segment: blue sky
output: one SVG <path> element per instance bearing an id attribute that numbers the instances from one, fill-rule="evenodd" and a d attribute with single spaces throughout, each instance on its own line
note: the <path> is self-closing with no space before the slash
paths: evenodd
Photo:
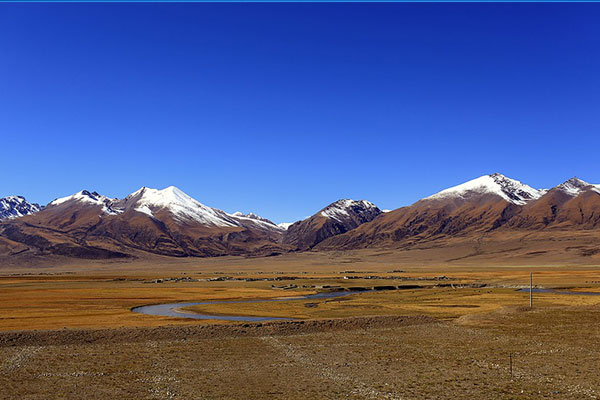
<path id="1" fill-rule="evenodd" d="M 162 188 L 173 184 L 207 205 L 230 211 L 253 211 L 279 222 L 297 220 L 340 198 L 368 199 L 383 208 L 398 208 L 452 185 L 495 171 L 537 187 L 551 187 L 573 176 L 600 184 L 600 13 L 600 4 L 189 4 L 0 4 L 0 127 L 3 173 L 0 196 L 20 194 L 40 204 L 85 188 L 120 198 L 143 186 Z"/>

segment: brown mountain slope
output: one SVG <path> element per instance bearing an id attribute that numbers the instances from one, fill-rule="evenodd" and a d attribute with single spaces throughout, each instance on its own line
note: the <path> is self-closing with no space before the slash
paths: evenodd
<path id="1" fill-rule="evenodd" d="M 598 202 L 600 194 L 596 185 L 591 185 L 576 178 L 573 178 L 550 190 L 540 198 L 525 205 L 519 213 L 508 223 L 506 227 L 533 230 L 539 229 L 567 227 L 591 229 L 598 226 Z"/>
<path id="2" fill-rule="evenodd" d="M 15 252 L 13 243 L 20 243 L 28 251 L 35 254 L 54 254 L 86 258 L 102 258 L 125 257 L 139 251 L 171 256 L 268 255 L 281 250 L 280 241 L 283 230 L 272 223 L 241 217 L 234 217 L 219 210 L 204 206 L 175 188 L 168 188 L 161 191 L 143 188 L 122 200 L 111 199 L 86 191 L 52 202 L 43 210 L 35 214 L 0 224 L 0 235 L 5 241 L 4 247 L 5 252 Z"/>
<path id="3" fill-rule="evenodd" d="M 423 200 L 411 206 L 398 209 L 382 215 L 369 223 L 364 224 L 345 234 L 332 237 L 322 242 L 316 249 L 353 249 L 369 247 L 408 247 L 420 241 L 429 241 L 447 237 L 466 237 L 470 235 L 480 235 L 501 225 L 517 211 L 517 206 L 511 204 L 500 198 L 495 198 L 481 202 L 469 202 L 458 205 Z"/>
<path id="4" fill-rule="evenodd" d="M 436 252 L 436 259 L 446 254 L 446 260 L 479 259 L 498 257 L 505 259 L 518 255 L 519 259 L 549 256 L 560 253 L 562 258 L 575 257 L 600 258 L 600 185 L 591 185 L 574 177 L 550 190 L 538 190 L 498 174 L 491 174 L 442 191 L 408 206 L 385 214 L 367 201 L 340 200 L 326 207 L 311 217 L 291 225 L 286 231 L 270 221 L 251 214 L 231 214 L 203 205 L 174 187 L 159 190 L 143 188 L 120 200 L 85 191 L 54 201 L 35 214 L 0 222 L 0 256 L 34 257 L 38 260 L 55 255 L 81 258 L 104 259 L 143 255 L 147 253 L 169 256 L 222 256 L 226 255 L 263 256 L 295 250 L 358 250 L 368 248 L 398 249 L 406 254 L 414 250 L 426 258 L 429 252 Z"/>
<path id="5" fill-rule="evenodd" d="M 570 180 L 546 192 L 542 191 L 523 202 L 494 190 L 480 190 L 456 191 L 433 196 L 406 207 L 395 210 L 344 234 L 327 239 L 315 247 L 322 250 L 376 248 L 397 248 L 402 249 L 435 247 L 470 246 L 472 250 L 468 256 L 480 255 L 485 247 L 503 248 L 507 251 L 517 251 L 522 247 L 519 243 L 529 242 L 528 251 L 533 254 L 537 245 L 542 253 L 551 252 L 556 240 L 563 242 L 566 247 L 581 250 L 582 254 L 594 255 L 600 252 L 600 240 L 598 246 L 593 245 L 595 236 L 600 239 L 600 194 L 597 187 L 578 180 Z M 585 241 L 585 246 L 575 243 L 578 237 Z M 500 243 L 513 243 L 503 247 Z"/>

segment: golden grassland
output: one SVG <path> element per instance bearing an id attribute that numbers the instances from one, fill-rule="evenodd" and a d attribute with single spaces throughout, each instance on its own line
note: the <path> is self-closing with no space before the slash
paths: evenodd
<path id="1" fill-rule="evenodd" d="M 597 266 L 539 265 L 532 266 L 516 265 L 410 265 L 394 262 L 393 254 L 374 256 L 365 261 L 354 254 L 320 253 L 309 252 L 281 257 L 253 258 L 184 259 L 158 258 L 128 262 L 80 262 L 44 268 L 0 268 L 0 330 L 9 330 L 122 327 L 224 323 L 217 320 L 201 321 L 136 314 L 129 310 L 133 307 L 149 304 L 179 302 L 197 302 L 215 300 L 252 300 L 315 293 L 317 285 L 360 286 L 451 283 L 455 284 L 472 283 L 490 285 L 483 289 L 454 289 L 448 288 L 409 290 L 351 295 L 340 299 L 262 303 L 217 304 L 194 307 L 195 312 L 218 315 L 249 315 L 300 318 L 323 318 L 370 315 L 406 315 L 423 314 L 445 319 L 457 318 L 468 314 L 489 312 L 504 306 L 527 305 L 528 295 L 501 286 L 528 285 L 530 271 L 534 272 L 535 284 L 545 287 L 564 287 L 582 291 L 600 290 L 600 270 Z M 543 293 L 536 295 L 536 305 L 583 305 L 596 304 L 596 298 L 589 296 L 566 296 Z M 408 278 L 431 278 L 443 275 L 451 279 L 441 282 L 426 280 L 416 281 L 363 279 L 343 280 L 344 275 L 359 275 L 398 276 Z M 206 278 L 228 276 L 239 278 L 283 277 L 287 275 L 299 277 L 292 281 L 237 281 L 205 282 Z M 201 280 L 197 282 L 146 283 L 156 278 L 187 277 Z M 272 289 L 272 285 L 295 284 L 300 288 L 290 291 Z M 314 303 L 314 307 L 307 307 L 305 303 Z"/>
<path id="2" fill-rule="evenodd" d="M 325 318 L 340 318 L 356 316 L 403 315 L 428 315 L 441 320 L 457 318 L 466 315 L 491 312 L 506 306 L 526 306 L 529 302 L 529 294 L 511 289 L 496 289 L 486 288 L 478 289 L 464 288 L 460 289 L 440 288 L 393 291 L 386 291 L 356 294 L 345 297 L 329 299 L 258 303 L 212 304 L 187 307 L 183 310 L 210 315 L 234 315 L 280 317 L 290 317 L 302 319 Z M 535 293 L 535 307 L 566 306 L 587 306 L 600 304 L 600 296 L 570 296 L 548 293 Z"/>
<path id="3" fill-rule="evenodd" d="M 88 332 L 92 339 L 99 328 L 114 332 L 129 326 L 121 336 L 100 335 L 101 339 L 65 341 L 42 345 L 34 340 L 25 344 L 4 340 L 0 346 L 0 397 L 10 399 L 165 399 L 169 398 L 204 399 L 313 399 L 475 399 L 599 399 L 600 383 L 597 370 L 600 317 L 600 296 L 534 293 L 534 309 L 528 309 L 529 294 L 515 289 L 528 284 L 531 271 L 536 285 L 573 291 L 600 292 L 600 267 L 593 265 L 542 264 L 410 264 L 397 261 L 390 254 L 363 258 L 350 254 L 305 254 L 263 259 L 226 258 L 205 260 L 159 258 L 129 262 L 78 262 L 43 268 L 0 266 L 0 331 L 0 339 L 10 335 L 27 339 L 28 334 L 72 337 Z M 287 332 L 270 329 L 268 324 L 243 324 L 214 320 L 194 320 L 143 315 L 129 311 L 134 306 L 158 303 L 264 299 L 313 293 L 322 285 L 346 286 L 406 285 L 419 284 L 427 288 L 351 294 L 343 298 L 255 303 L 215 304 L 190 307 L 195 312 L 222 315 L 230 314 L 286 317 L 322 321 L 323 329 L 303 330 L 300 322 Z M 436 318 L 427 323 L 387 325 L 348 322 L 342 329 L 331 329 L 332 321 L 353 321 L 348 317 L 381 315 L 409 316 L 426 315 Z M 286 281 L 204 281 L 210 277 L 274 278 L 288 275 L 299 279 Z M 199 282 L 147 283 L 167 277 L 191 277 Z M 232 330 L 226 335 L 188 334 L 195 329 L 218 329 Z M 343 279 L 344 275 L 398 276 L 405 279 Z M 146 338 L 145 326 L 165 330 L 163 336 Z M 294 290 L 279 290 L 270 285 L 298 285 Z M 464 284 L 487 284 L 483 288 L 459 287 Z M 437 281 L 431 278 L 443 275 L 450 279 Z M 439 283 L 456 285 L 452 287 L 433 287 Z M 514 367 L 510 374 L 510 356 Z"/>

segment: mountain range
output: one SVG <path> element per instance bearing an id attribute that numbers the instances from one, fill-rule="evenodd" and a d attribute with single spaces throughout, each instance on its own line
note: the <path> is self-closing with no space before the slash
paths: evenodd
<path id="1" fill-rule="evenodd" d="M 27 202 L 25 198 L 21 196 L 8 196 L 0 199 L 0 221 L 5 220 L 16 218 L 31 214 L 40 211 L 43 207 L 36 203 L 31 203 Z"/>
<path id="2" fill-rule="evenodd" d="M 138 257 L 147 254 L 179 257 L 242 256 L 271 256 L 289 252 L 374 249 L 415 250 L 462 248 L 460 258 L 473 258 L 495 252 L 520 254 L 529 257 L 546 254 L 560 248 L 575 255 L 592 259 L 600 258 L 600 186 L 573 178 L 550 189 L 536 189 L 496 172 L 441 191 L 408 206 L 385 212 L 366 200 L 339 199 L 306 219 L 290 224 L 277 224 L 255 214 L 229 213 L 204 205 L 173 186 L 160 190 L 143 187 L 121 200 L 85 190 L 53 201 L 43 207 L 16 196 L 0 199 L 0 253 L 3 257 L 50 256 L 100 259 Z"/>

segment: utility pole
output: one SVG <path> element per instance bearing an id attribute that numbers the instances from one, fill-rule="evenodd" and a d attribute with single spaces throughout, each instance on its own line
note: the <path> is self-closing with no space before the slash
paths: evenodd
<path id="1" fill-rule="evenodd" d="M 532 272 L 530 272 L 530 304 L 530 308 L 533 308 L 533 299 L 532 295 L 533 291 L 532 282 Z"/>

